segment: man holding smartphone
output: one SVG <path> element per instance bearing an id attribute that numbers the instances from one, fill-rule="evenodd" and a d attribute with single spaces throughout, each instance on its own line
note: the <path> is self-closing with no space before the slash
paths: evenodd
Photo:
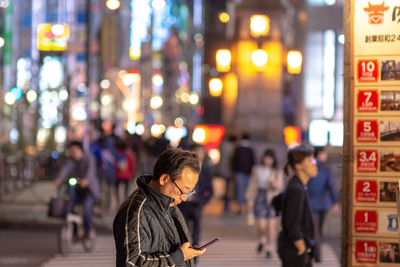
<path id="1" fill-rule="evenodd" d="M 137 266 L 194 266 L 193 258 L 204 254 L 207 249 L 196 249 L 192 247 L 190 235 L 182 214 L 176 206 L 195 193 L 194 188 L 197 183 L 200 169 L 199 162 L 194 153 L 177 149 L 170 149 L 161 154 L 154 167 L 153 175 L 139 177 L 137 183 L 139 188 L 129 196 L 127 200 L 122 204 L 114 220 L 113 229 L 117 253 L 116 262 L 116 267 Z"/>

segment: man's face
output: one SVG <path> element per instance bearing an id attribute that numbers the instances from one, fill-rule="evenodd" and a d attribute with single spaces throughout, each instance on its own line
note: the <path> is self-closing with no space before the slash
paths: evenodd
<path id="1" fill-rule="evenodd" d="M 317 159 L 322 162 L 326 162 L 328 157 L 328 153 L 325 151 L 321 151 L 318 155 Z"/>
<path id="2" fill-rule="evenodd" d="M 306 157 L 301 163 L 296 164 L 296 168 L 301 171 L 309 177 L 309 178 L 314 177 L 318 174 L 318 170 L 316 165 L 316 161 L 312 156 L 308 156 L 310 157 Z"/>
<path id="3" fill-rule="evenodd" d="M 197 183 L 199 175 L 189 167 L 185 167 L 182 171 L 181 176 L 177 178 L 174 182 L 170 178 L 161 189 L 161 193 L 170 197 L 174 199 L 174 202 L 169 206 L 174 206 L 179 204 L 183 201 L 186 201 L 188 197 L 187 193 L 191 192 L 194 188 Z M 181 190 L 183 193 L 182 195 Z"/>
<path id="4" fill-rule="evenodd" d="M 80 147 L 74 145 L 72 146 L 68 149 L 69 154 L 72 159 L 77 161 L 81 159 L 82 159 L 83 155 L 83 151 L 80 148 Z"/>

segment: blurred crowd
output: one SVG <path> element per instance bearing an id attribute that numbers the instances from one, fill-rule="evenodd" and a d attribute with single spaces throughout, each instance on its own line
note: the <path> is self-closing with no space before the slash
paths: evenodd
<path id="1" fill-rule="evenodd" d="M 255 157 L 255 153 L 249 134 L 244 133 L 240 137 L 232 135 L 225 136 L 219 147 L 220 156 L 217 164 L 210 159 L 205 146 L 190 142 L 185 138 L 179 143 L 178 147 L 195 153 L 199 160 L 201 168 L 199 176 L 199 181 L 195 188 L 195 194 L 179 205 L 181 211 L 191 230 L 194 244 L 199 245 L 203 209 L 213 196 L 213 178 L 218 177 L 224 181 L 225 188 L 222 199 L 218 200 L 223 203 L 223 214 L 236 214 L 240 216 L 247 216 L 248 224 L 256 226 L 258 237 L 257 253 L 264 253 L 268 259 L 277 249 L 277 239 L 279 211 L 279 204 L 273 203 L 285 189 L 289 180 L 289 175 L 285 176 L 281 169 L 274 149 L 268 147 L 259 159 Z M 114 127 L 108 134 L 101 128 L 92 140 L 89 147 L 90 153 L 85 153 L 81 146 L 83 156 L 73 159 L 77 161 L 88 157 L 93 159 L 98 187 L 93 194 L 97 199 L 101 212 L 115 211 L 121 204 L 136 188 L 135 178 L 153 172 L 153 165 L 162 152 L 166 151 L 171 145 L 164 135 L 157 137 L 151 136 L 144 140 L 142 136 L 125 132 L 120 135 Z M 322 229 L 326 215 L 329 210 L 337 211 L 338 198 L 336 192 L 334 178 L 332 172 L 327 164 L 327 154 L 324 148 L 315 148 L 313 158 L 318 169 L 318 175 L 307 183 L 308 193 L 314 227 L 314 238 L 315 242 L 314 257 L 317 262 L 321 261 L 321 254 L 320 250 L 323 237 Z M 68 167 L 77 174 L 78 165 Z M 63 175 L 65 180 L 67 176 L 65 169 L 57 178 Z M 69 157 L 73 156 L 68 148 Z"/>

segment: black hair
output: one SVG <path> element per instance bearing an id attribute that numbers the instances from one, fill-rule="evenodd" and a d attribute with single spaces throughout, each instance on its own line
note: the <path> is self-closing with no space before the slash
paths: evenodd
<path id="1" fill-rule="evenodd" d="M 74 146 L 75 146 L 79 148 L 80 148 L 80 150 L 84 151 L 82 142 L 76 140 L 72 140 L 74 141 L 69 142 L 67 146 L 67 150 L 68 149 Z"/>
<path id="2" fill-rule="evenodd" d="M 287 163 L 285 164 L 284 171 L 287 176 L 289 175 L 289 167 L 291 167 L 294 171 L 295 169 L 295 164 L 301 163 L 304 159 L 308 157 L 313 156 L 314 149 L 308 145 L 302 144 L 289 150 L 287 154 Z"/>
<path id="3" fill-rule="evenodd" d="M 264 164 L 264 157 L 266 157 L 267 156 L 272 158 L 273 160 L 272 167 L 273 169 L 277 169 L 277 160 L 274 150 L 270 149 L 267 149 L 263 154 L 262 158 L 261 159 L 261 163 Z"/>
<path id="4" fill-rule="evenodd" d="M 196 143 L 194 143 L 190 145 L 190 151 L 193 151 L 199 148 L 204 148 L 204 146 L 200 144 Z"/>
<path id="5" fill-rule="evenodd" d="M 250 140 L 250 135 L 247 133 L 243 133 L 242 136 L 242 140 Z"/>
<path id="6" fill-rule="evenodd" d="M 170 176 L 173 181 L 177 179 L 181 175 L 182 171 L 185 167 L 190 167 L 194 171 L 198 173 L 200 172 L 200 164 L 198 159 L 195 153 L 186 150 L 178 149 L 168 149 L 161 154 L 156 162 L 154 166 L 153 175 L 153 180 L 158 181 L 161 175 L 166 174 Z"/>
<path id="7" fill-rule="evenodd" d="M 236 142 L 237 140 L 237 136 L 235 135 L 229 135 L 228 140 L 231 142 Z"/>
<path id="8" fill-rule="evenodd" d="M 127 149 L 127 145 L 125 141 L 121 139 L 118 139 L 115 144 L 116 149 L 119 150 L 125 150 Z"/>

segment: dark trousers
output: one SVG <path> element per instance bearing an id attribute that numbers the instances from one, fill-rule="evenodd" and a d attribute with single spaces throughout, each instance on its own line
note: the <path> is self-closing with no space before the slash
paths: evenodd
<path id="1" fill-rule="evenodd" d="M 315 243 L 314 252 L 314 257 L 317 261 L 321 260 L 321 248 L 323 239 L 322 228 L 323 230 L 323 225 L 327 211 L 316 211 L 312 212 L 312 216 L 314 225 L 314 239 Z"/>
<path id="2" fill-rule="evenodd" d="M 117 178 L 115 186 L 116 188 L 116 196 L 118 204 L 118 205 L 120 204 L 119 193 L 119 185 L 122 183 L 124 186 L 124 198 L 125 200 L 128 196 L 129 188 L 129 181 L 131 180 L 118 180 Z"/>
<path id="3" fill-rule="evenodd" d="M 245 194 L 249 184 L 250 180 L 250 175 L 245 173 L 238 172 L 235 174 L 236 184 L 236 197 L 239 207 L 242 208 L 242 207 L 245 203 Z"/>
<path id="4" fill-rule="evenodd" d="M 279 247 L 278 252 L 280 258 L 282 263 L 282 267 L 312 267 L 312 263 L 311 258 L 307 255 L 309 254 L 305 253 L 301 255 L 297 255 L 297 249 L 293 247 Z"/>
<path id="5" fill-rule="evenodd" d="M 179 206 L 180 209 L 185 219 L 185 220 L 189 227 L 192 231 L 193 245 L 199 245 L 200 235 L 201 218 L 202 212 L 202 206 L 198 203 L 186 202 L 182 202 Z"/>
<path id="6" fill-rule="evenodd" d="M 85 233 L 89 233 L 92 226 L 93 211 L 93 207 L 96 201 L 95 197 L 93 195 L 90 191 L 86 189 L 82 189 L 75 187 L 70 187 L 71 204 L 71 208 L 70 210 L 74 211 L 75 206 L 81 203 L 83 203 L 84 207 L 84 227 Z"/>

